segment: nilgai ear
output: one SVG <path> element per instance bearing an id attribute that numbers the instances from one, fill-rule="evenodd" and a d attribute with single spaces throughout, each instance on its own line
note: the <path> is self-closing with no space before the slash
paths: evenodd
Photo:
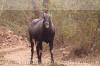
<path id="1" fill-rule="evenodd" d="M 43 16 L 46 16 L 46 13 L 43 13 Z"/>
<path id="2" fill-rule="evenodd" d="M 52 14 L 49 14 L 50 17 L 52 17 Z"/>

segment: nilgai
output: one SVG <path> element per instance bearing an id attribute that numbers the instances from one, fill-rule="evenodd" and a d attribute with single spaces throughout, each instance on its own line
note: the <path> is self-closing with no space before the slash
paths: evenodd
<path id="1" fill-rule="evenodd" d="M 51 18 L 50 14 L 46 13 L 45 14 L 44 12 L 43 17 L 42 19 L 34 19 L 32 22 L 32 23 L 29 28 L 29 34 L 31 46 L 31 58 L 30 63 L 32 64 L 33 63 L 33 59 L 34 47 L 34 42 L 31 40 L 34 39 L 35 41 L 36 44 L 37 42 L 36 51 L 37 51 L 38 63 L 39 63 L 43 62 L 41 61 L 42 51 L 42 43 L 43 41 L 47 43 L 48 45 L 49 43 L 51 58 L 51 63 L 54 63 L 53 54 L 53 43 L 55 34 L 55 30 L 53 22 L 51 22 Z"/>

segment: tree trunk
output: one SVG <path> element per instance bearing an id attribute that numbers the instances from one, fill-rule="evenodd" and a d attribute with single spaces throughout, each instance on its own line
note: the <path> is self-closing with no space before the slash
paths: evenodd
<path id="1" fill-rule="evenodd" d="M 33 0 L 33 6 L 34 10 L 35 18 L 39 18 L 40 16 L 40 9 L 38 5 L 38 0 Z"/>
<path id="2" fill-rule="evenodd" d="M 92 30 L 93 34 L 93 36 L 91 40 L 92 40 L 91 45 L 91 50 L 94 51 L 95 51 L 95 50 L 94 46 L 95 47 L 96 38 L 98 35 L 97 31 L 98 33 L 98 28 L 100 28 L 100 14 L 98 14 L 98 23 L 95 29 L 96 30 Z"/>
<path id="3" fill-rule="evenodd" d="M 98 28 L 100 28 L 100 14 L 98 14 Z"/>
<path id="4" fill-rule="evenodd" d="M 3 12 L 4 8 L 4 4 L 3 3 L 4 1 L 2 0 L 0 2 L 0 7 L 1 5 L 0 10 L 0 23 L 1 21 L 1 16 Z M 6 0 L 5 1 L 6 2 Z"/>
<path id="5" fill-rule="evenodd" d="M 48 13 L 49 7 L 49 1 L 51 0 L 43 0 L 43 6 L 44 10 L 42 10 L 46 13 Z"/>
<path id="6" fill-rule="evenodd" d="M 38 5 L 38 0 L 33 0 L 33 6 L 34 10 L 35 18 L 39 18 L 40 16 L 40 9 Z M 46 13 L 48 13 L 49 5 L 49 0 L 43 0 L 43 9 L 44 7 L 43 11 Z"/>

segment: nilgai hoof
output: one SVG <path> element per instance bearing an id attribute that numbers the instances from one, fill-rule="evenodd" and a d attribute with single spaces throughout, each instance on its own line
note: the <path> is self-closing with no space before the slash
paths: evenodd
<path id="1" fill-rule="evenodd" d="M 38 64 L 41 64 L 41 61 L 39 59 Z"/>
<path id="2" fill-rule="evenodd" d="M 30 61 L 30 64 L 33 64 L 33 61 Z"/>
<path id="3" fill-rule="evenodd" d="M 54 63 L 54 60 L 52 60 L 51 63 Z"/>

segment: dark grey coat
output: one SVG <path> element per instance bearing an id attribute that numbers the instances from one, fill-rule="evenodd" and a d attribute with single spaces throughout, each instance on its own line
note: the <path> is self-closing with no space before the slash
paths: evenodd
<path id="1" fill-rule="evenodd" d="M 50 28 L 49 29 L 45 29 L 43 23 L 43 19 L 39 19 L 35 21 L 34 19 L 32 22 L 32 23 L 29 28 L 29 33 L 32 38 L 39 41 L 44 41 L 48 43 L 49 42 L 53 40 L 54 39 L 55 31 L 53 23 L 51 21 Z"/>

